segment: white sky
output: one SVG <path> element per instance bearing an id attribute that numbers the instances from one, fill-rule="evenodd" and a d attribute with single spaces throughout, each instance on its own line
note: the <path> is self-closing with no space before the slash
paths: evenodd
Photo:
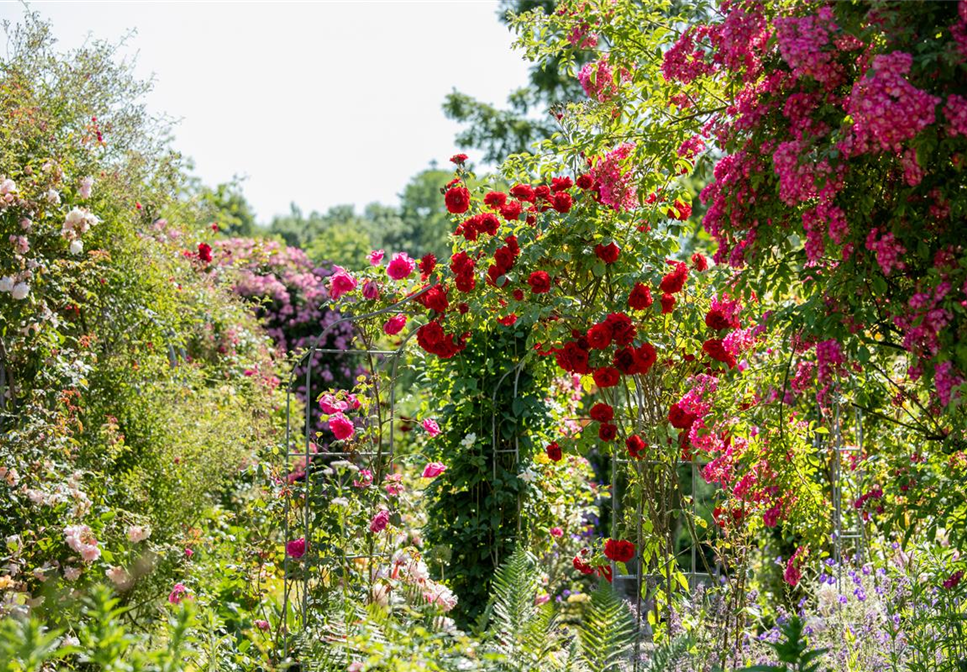
<path id="1" fill-rule="evenodd" d="M 31 2 L 29 6 L 51 20 L 61 48 L 80 46 L 89 35 L 114 41 L 137 28 L 124 53 L 137 56 L 139 76 L 155 75 L 156 87 L 148 99 L 150 110 L 178 118 L 175 147 L 195 160 L 195 171 L 208 185 L 228 181 L 235 175 L 245 176 L 244 192 L 263 224 L 295 202 L 306 212 L 346 203 L 362 206 L 373 201 L 394 204 L 407 179 L 436 159 L 443 167 L 457 149 L 453 141 L 459 125 L 446 119 L 440 109 L 444 98 L 453 88 L 502 107 L 508 92 L 526 83 L 527 63 L 511 47 L 513 36 L 497 18 L 496 0 L 307 2 Z M 17 19 L 24 10 L 19 2 L 0 1 L 0 19 Z"/>

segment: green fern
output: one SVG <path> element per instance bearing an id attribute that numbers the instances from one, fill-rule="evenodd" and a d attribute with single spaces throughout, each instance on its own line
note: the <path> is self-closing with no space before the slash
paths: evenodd
<path id="1" fill-rule="evenodd" d="M 627 607 L 615 595 L 610 585 L 602 584 L 592 595 L 589 605 L 583 616 L 579 631 L 582 659 L 591 672 L 609 672 L 618 669 L 620 662 L 629 656 L 635 635 L 635 625 L 633 616 Z"/>
<path id="2" fill-rule="evenodd" d="M 647 668 L 648 672 L 670 672 L 675 669 L 677 665 L 687 657 L 692 646 L 693 641 L 689 635 L 682 635 L 674 639 L 668 640 L 658 646 L 652 651 L 650 660 Z"/>
<path id="3" fill-rule="evenodd" d="M 540 586 L 535 559 L 527 550 L 519 549 L 498 570 L 494 578 L 491 611 L 492 616 L 488 636 L 496 653 L 501 654 L 506 669 L 531 671 L 536 668 L 546 667 L 553 652 L 559 647 L 560 638 L 557 629 L 553 608 L 550 604 L 536 605 L 536 599 Z"/>

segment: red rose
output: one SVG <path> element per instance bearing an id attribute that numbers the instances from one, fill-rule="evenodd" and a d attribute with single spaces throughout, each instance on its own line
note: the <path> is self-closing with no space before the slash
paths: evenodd
<path id="1" fill-rule="evenodd" d="M 643 439 L 637 435 L 632 435 L 626 439 L 626 447 L 631 458 L 638 459 L 644 456 L 643 453 L 647 446 Z"/>
<path id="2" fill-rule="evenodd" d="M 609 388 L 617 385 L 620 379 L 620 374 L 617 369 L 609 366 L 604 366 L 594 370 L 593 375 L 593 379 L 598 388 Z"/>
<path id="3" fill-rule="evenodd" d="M 508 202 L 499 208 L 501 214 L 507 221 L 513 221 L 518 219 L 522 211 L 522 204 L 517 200 Z"/>
<path id="4" fill-rule="evenodd" d="M 439 313 L 443 313 L 448 309 L 449 304 L 446 290 L 439 285 L 436 285 L 417 298 L 420 303 L 429 310 L 433 310 Z"/>
<path id="5" fill-rule="evenodd" d="M 613 580 L 613 573 L 611 567 L 608 565 L 600 565 L 595 570 L 598 575 L 606 579 L 611 584 Z"/>
<path id="6" fill-rule="evenodd" d="M 464 187 L 453 187 L 448 190 L 445 195 L 445 201 L 448 211 L 453 214 L 462 214 L 468 210 L 470 201 L 470 194 L 468 189 Z"/>
<path id="7" fill-rule="evenodd" d="M 676 301 L 675 297 L 671 294 L 664 293 L 661 298 L 660 301 L 662 309 L 662 314 L 667 314 L 673 312 Z"/>
<path id="8" fill-rule="evenodd" d="M 634 339 L 637 333 L 635 325 L 628 316 L 623 313 L 612 313 L 606 318 L 605 323 L 611 330 L 613 341 L 620 346 L 625 346 L 630 344 Z"/>
<path id="9" fill-rule="evenodd" d="M 724 313 L 721 309 L 712 309 L 705 315 L 705 323 L 707 327 L 713 330 L 721 330 L 726 329 L 732 326 L 732 322 Z"/>
<path id="10" fill-rule="evenodd" d="M 533 201 L 535 197 L 535 191 L 530 185 L 518 184 L 510 189 L 510 194 L 519 200 L 529 202 Z"/>
<path id="11" fill-rule="evenodd" d="M 546 185 L 540 185 L 534 189 L 534 195 L 536 199 L 542 200 L 546 200 L 549 198 L 551 191 L 550 187 Z"/>
<path id="12" fill-rule="evenodd" d="M 572 187 L 573 183 L 570 177 L 552 177 L 551 190 L 555 192 L 559 192 L 564 191 Z"/>
<path id="13" fill-rule="evenodd" d="M 429 253 L 422 257 L 418 266 L 421 273 L 421 279 L 426 280 L 434 270 L 438 261 L 433 253 Z"/>
<path id="14" fill-rule="evenodd" d="M 550 289 L 550 278 L 548 273 L 544 271 L 536 271 L 531 273 L 528 279 L 528 284 L 530 285 L 532 293 L 539 294 L 548 293 Z"/>
<path id="15" fill-rule="evenodd" d="M 614 410 L 610 405 L 603 403 L 596 403 L 591 409 L 589 414 L 593 420 L 604 423 L 610 422 L 614 417 Z"/>
<path id="16" fill-rule="evenodd" d="M 605 556 L 611 560 L 618 562 L 626 563 L 635 557 L 635 546 L 631 541 L 622 540 L 608 539 L 605 543 L 604 552 Z"/>
<path id="17" fill-rule="evenodd" d="M 596 256 L 607 264 L 613 264 L 618 258 L 620 253 L 620 249 L 613 241 L 607 245 L 599 244 L 594 247 Z"/>
<path id="18" fill-rule="evenodd" d="M 644 310 L 650 307 L 653 303 L 653 299 L 649 288 L 641 283 L 636 283 L 633 288 L 629 296 L 628 304 L 631 309 L 638 310 Z"/>
<path id="19" fill-rule="evenodd" d="M 450 162 L 457 164 L 463 164 L 468 158 L 466 154 L 461 153 L 450 157 Z"/>
<path id="20" fill-rule="evenodd" d="M 685 221 L 690 217 L 692 209 L 690 204 L 688 204 L 677 198 L 673 205 L 673 208 L 669 208 L 666 213 L 668 217 L 680 221 Z"/>
<path id="21" fill-rule="evenodd" d="M 486 194 L 484 198 L 484 202 L 488 207 L 495 208 L 499 208 L 507 202 L 507 195 L 501 192 L 495 192 L 491 191 Z"/>
<path id="22" fill-rule="evenodd" d="M 635 349 L 631 347 L 625 347 L 615 353 L 613 360 L 615 366 L 623 375 L 634 375 L 638 372 L 638 362 Z"/>
<path id="23" fill-rule="evenodd" d="M 205 263 L 211 263 L 213 258 L 212 255 L 212 250 L 211 246 L 203 242 L 198 244 L 198 256 L 199 260 Z"/>
<path id="24" fill-rule="evenodd" d="M 696 253 L 692 255 L 691 260 L 696 270 L 700 272 L 707 270 L 708 266 L 708 262 L 706 258 L 700 253 L 696 252 Z"/>
<path id="25" fill-rule="evenodd" d="M 520 289 L 515 289 L 513 292 L 513 298 L 517 301 L 523 301 L 524 297 L 524 292 Z"/>
<path id="26" fill-rule="evenodd" d="M 506 326 L 511 326 L 516 323 L 518 317 L 513 313 L 509 314 L 509 315 L 502 317 L 497 320 L 501 325 Z"/>
<path id="27" fill-rule="evenodd" d="M 683 410 L 676 402 L 669 409 L 668 419 L 673 428 L 685 430 L 691 427 L 696 419 L 696 416 Z"/>
<path id="28" fill-rule="evenodd" d="M 586 173 L 582 175 L 578 176 L 576 183 L 578 187 L 585 190 L 590 189 L 594 185 L 594 181 L 592 177 Z"/>
<path id="29" fill-rule="evenodd" d="M 605 323 L 600 323 L 592 326 L 587 332 L 587 336 L 589 344 L 592 349 L 602 349 L 606 348 L 611 344 L 613 332 L 610 326 Z"/>
<path id="30" fill-rule="evenodd" d="M 703 343 L 703 351 L 713 359 L 727 364 L 730 369 L 736 365 L 736 361 L 733 355 L 726 350 L 724 343 L 721 339 L 709 339 Z"/>
<path id="31" fill-rule="evenodd" d="M 589 363 L 589 352 L 577 343 L 573 342 L 568 342 L 560 349 L 555 350 L 554 354 L 558 366 L 564 370 L 570 372 L 585 375 L 590 372 Z"/>
<path id="32" fill-rule="evenodd" d="M 653 346 L 648 343 L 644 343 L 635 350 L 635 354 L 637 373 L 644 375 L 647 374 L 650 369 L 657 361 L 657 354 Z"/>
<path id="33" fill-rule="evenodd" d="M 545 447 L 545 451 L 549 459 L 555 462 L 561 461 L 562 457 L 562 450 L 557 442 L 552 442 Z"/>
<path id="34" fill-rule="evenodd" d="M 662 280 L 659 287 L 664 293 L 673 294 L 681 291 L 688 276 L 688 268 L 684 263 L 678 262 L 675 265 L 675 270 L 665 275 Z"/>
<path id="35" fill-rule="evenodd" d="M 563 214 L 569 212 L 573 204 L 573 199 L 569 193 L 561 191 L 554 194 L 554 195 L 551 201 L 552 207 L 558 212 Z"/>
<path id="36" fill-rule="evenodd" d="M 588 575 L 592 574 L 595 570 L 587 563 L 579 555 L 574 557 L 572 564 L 575 569 L 583 574 Z"/>
<path id="37" fill-rule="evenodd" d="M 613 441 L 617 434 L 617 426 L 610 423 L 603 423 L 599 425 L 598 436 L 600 440 L 607 442 Z"/>

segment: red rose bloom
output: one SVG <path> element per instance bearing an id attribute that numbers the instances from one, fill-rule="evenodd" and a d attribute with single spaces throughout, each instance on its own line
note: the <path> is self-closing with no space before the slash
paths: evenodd
<path id="1" fill-rule="evenodd" d="M 555 358 L 559 367 L 566 371 L 583 375 L 585 375 L 590 372 L 589 363 L 589 352 L 577 343 L 573 342 L 568 342 L 561 348 L 554 351 Z"/>
<path id="2" fill-rule="evenodd" d="M 457 164 L 463 164 L 468 158 L 466 154 L 461 153 L 450 157 L 450 162 Z"/>
<path id="3" fill-rule="evenodd" d="M 709 339 L 703 343 L 703 351 L 713 359 L 717 361 L 725 363 L 731 369 L 736 365 L 736 361 L 733 355 L 726 350 L 724 343 L 721 339 Z"/>
<path id="4" fill-rule="evenodd" d="M 513 292 L 513 298 L 517 301 L 523 301 L 524 297 L 524 292 L 520 289 L 515 289 Z"/>
<path id="5" fill-rule="evenodd" d="M 513 221 L 518 219 L 522 211 L 522 204 L 517 200 L 508 202 L 499 208 L 501 214 L 507 221 Z"/>
<path id="6" fill-rule="evenodd" d="M 732 321 L 719 309 L 712 309 L 705 315 L 705 323 L 707 327 L 713 330 L 721 330 L 726 329 L 732 326 Z"/>
<path id="7" fill-rule="evenodd" d="M 591 409 L 589 414 L 593 420 L 604 423 L 610 422 L 614 417 L 614 410 L 610 405 L 603 403 L 596 403 Z"/>
<path id="8" fill-rule="evenodd" d="M 649 288 L 641 283 L 636 283 L 633 288 L 629 296 L 628 304 L 631 309 L 638 310 L 644 310 L 650 307 L 653 303 L 653 299 Z"/>
<path id="9" fill-rule="evenodd" d="M 609 583 L 613 583 L 613 573 L 611 567 L 608 565 L 600 565 L 595 570 L 598 575 L 606 579 Z"/>
<path id="10" fill-rule="evenodd" d="M 536 199 L 545 200 L 549 198 L 551 191 L 550 187 L 546 185 L 540 185 L 534 189 L 534 195 Z"/>
<path id="11" fill-rule="evenodd" d="M 660 301 L 662 309 L 662 314 L 667 314 L 673 312 L 676 301 L 675 297 L 672 294 L 664 293 L 661 298 Z"/>
<path id="12" fill-rule="evenodd" d="M 620 346 L 625 346 L 630 344 L 634 339 L 637 333 L 636 327 L 629 317 L 623 313 L 611 313 L 606 319 L 605 323 L 611 330 L 613 341 Z"/>
<path id="13" fill-rule="evenodd" d="M 606 348 L 611 344 L 613 331 L 608 324 L 604 323 L 594 324 L 588 331 L 587 336 L 588 342 L 591 349 L 602 349 Z"/>
<path id="14" fill-rule="evenodd" d="M 491 191 L 486 194 L 484 198 L 484 202 L 488 207 L 495 208 L 499 208 L 507 202 L 507 195 L 501 192 L 495 192 Z"/>
<path id="15" fill-rule="evenodd" d="M 607 264 L 613 264 L 618 258 L 620 253 L 620 249 L 613 241 L 607 245 L 599 244 L 595 246 L 595 252 L 596 256 Z"/>
<path id="16" fill-rule="evenodd" d="M 552 178 L 551 190 L 555 192 L 560 192 L 571 188 L 573 184 L 571 177 L 558 177 Z"/>
<path id="17" fill-rule="evenodd" d="M 198 244 L 198 256 L 199 260 L 205 263 L 211 263 L 213 258 L 212 255 L 212 250 L 211 246 L 203 242 Z"/>
<path id="18" fill-rule="evenodd" d="M 626 447 L 631 458 L 635 459 L 639 459 L 644 456 L 644 451 L 647 446 L 643 439 L 637 435 L 632 435 L 626 439 Z"/>
<path id="19" fill-rule="evenodd" d="M 575 569 L 585 575 L 589 575 L 593 573 L 594 569 L 587 563 L 579 555 L 574 557 L 572 564 Z"/>
<path id="20" fill-rule="evenodd" d="M 522 201 L 531 202 L 534 200 L 535 196 L 534 188 L 529 185 L 522 184 L 518 184 L 510 189 L 510 194 L 514 197 Z"/>
<path id="21" fill-rule="evenodd" d="M 624 563 L 629 561 L 635 557 L 635 546 L 631 541 L 622 540 L 608 539 L 605 543 L 604 552 L 605 556 L 611 560 Z"/>
<path id="22" fill-rule="evenodd" d="M 549 459 L 555 462 L 561 461 L 562 457 L 562 450 L 557 442 L 552 442 L 545 447 L 545 451 Z"/>
<path id="23" fill-rule="evenodd" d="M 688 276 L 688 268 L 684 263 L 678 262 L 675 265 L 675 270 L 665 275 L 662 280 L 659 287 L 663 293 L 673 294 L 681 291 Z"/>
<path id="24" fill-rule="evenodd" d="M 448 190 L 445 195 L 445 203 L 449 212 L 453 214 L 462 214 L 468 210 L 470 201 L 470 194 L 468 189 L 464 187 L 453 187 Z"/>
<path id="25" fill-rule="evenodd" d="M 497 320 L 501 325 L 506 326 L 511 326 L 516 323 L 518 317 L 513 313 L 509 314 L 509 315 L 502 317 Z"/>
<path id="26" fill-rule="evenodd" d="M 657 354 L 653 346 L 648 343 L 644 343 L 635 350 L 637 373 L 644 375 L 648 373 L 651 368 L 657 361 Z"/>
<path id="27" fill-rule="evenodd" d="M 668 417 L 669 422 L 674 428 L 686 430 L 691 427 L 691 426 L 697 418 L 696 416 L 683 410 L 676 402 L 670 407 Z"/>
<path id="28" fill-rule="evenodd" d="M 530 274 L 528 280 L 532 293 L 539 294 L 548 293 L 550 289 L 550 278 L 548 273 L 544 271 L 535 271 Z"/>
<path id="29" fill-rule="evenodd" d="M 429 310 L 433 310 L 439 313 L 444 313 L 448 309 L 449 304 L 446 290 L 439 285 L 435 285 L 416 299 Z"/>
<path id="30" fill-rule="evenodd" d="M 554 194 L 554 195 L 551 201 L 552 207 L 558 212 L 564 214 L 571 210 L 573 203 L 573 199 L 569 193 L 561 191 Z"/>
<path id="31" fill-rule="evenodd" d="M 613 441 L 617 434 L 617 426 L 610 423 L 603 423 L 599 425 L 598 436 L 600 440 L 607 442 Z"/>
<path id="32" fill-rule="evenodd" d="M 623 375 L 635 375 L 638 371 L 638 363 L 635 350 L 631 347 L 625 347 L 615 353 L 613 360 L 614 365 Z"/>
<path id="33" fill-rule="evenodd" d="M 426 280 L 434 270 L 438 261 L 433 253 L 429 253 L 422 257 L 418 266 L 420 271 L 422 280 Z"/>
<path id="34" fill-rule="evenodd" d="M 576 183 L 579 188 L 586 190 L 592 188 L 594 184 L 594 180 L 591 176 L 587 174 L 582 175 L 578 176 Z"/>
<path id="35" fill-rule="evenodd" d="M 673 208 L 669 208 L 667 212 L 667 217 L 681 221 L 685 221 L 690 217 L 692 210 L 691 205 L 686 203 L 677 198 L 673 205 Z"/>
<path id="36" fill-rule="evenodd" d="M 605 366 L 595 369 L 592 375 L 595 383 L 599 388 L 608 388 L 617 385 L 620 379 L 620 373 L 613 367 Z"/>
<path id="37" fill-rule="evenodd" d="M 696 253 L 692 255 L 691 260 L 693 264 L 695 269 L 700 272 L 704 271 L 708 269 L 708 262 L 706 258 L 701 254 L 696 252 Z"/>

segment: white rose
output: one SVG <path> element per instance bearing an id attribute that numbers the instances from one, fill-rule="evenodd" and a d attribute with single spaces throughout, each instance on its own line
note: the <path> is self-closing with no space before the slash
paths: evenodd
<path id="1" fill-rule="evenodd" d="M 93 177 L 89 176 L 81 179 L 80 183 L 79 192 L 79 197 L 82 199 L 86 199 L 90 197 L 94 181 Z"/>
<path id="2" fill-rule="evenodd" d="M 83 250 L 83 242 L 80 240 L 73 240 L 70 245 L 70 252 L 75 255 L 80 254 Z"/>
<path id="3" fill-rule="evenodd" d="M 60 205 L 61 201 L 59 194 L 55 189 L 50 189 L 46 195 L 47 202 L 53 205 Z"/>
<path id="4" fill-rule="evenodd" d="M 15 285 L 11 291 L 11 297 L 15 300 L 23 300 L 29 295 L 30 287 L 27 283 L 21 282 Z"/>
<path id="5" fill-rule="evenodd" d="M 15 284 L 13 278 L 9 276 L 4 277 L 0 278 L 0 292 L 11 292 Z"/>

